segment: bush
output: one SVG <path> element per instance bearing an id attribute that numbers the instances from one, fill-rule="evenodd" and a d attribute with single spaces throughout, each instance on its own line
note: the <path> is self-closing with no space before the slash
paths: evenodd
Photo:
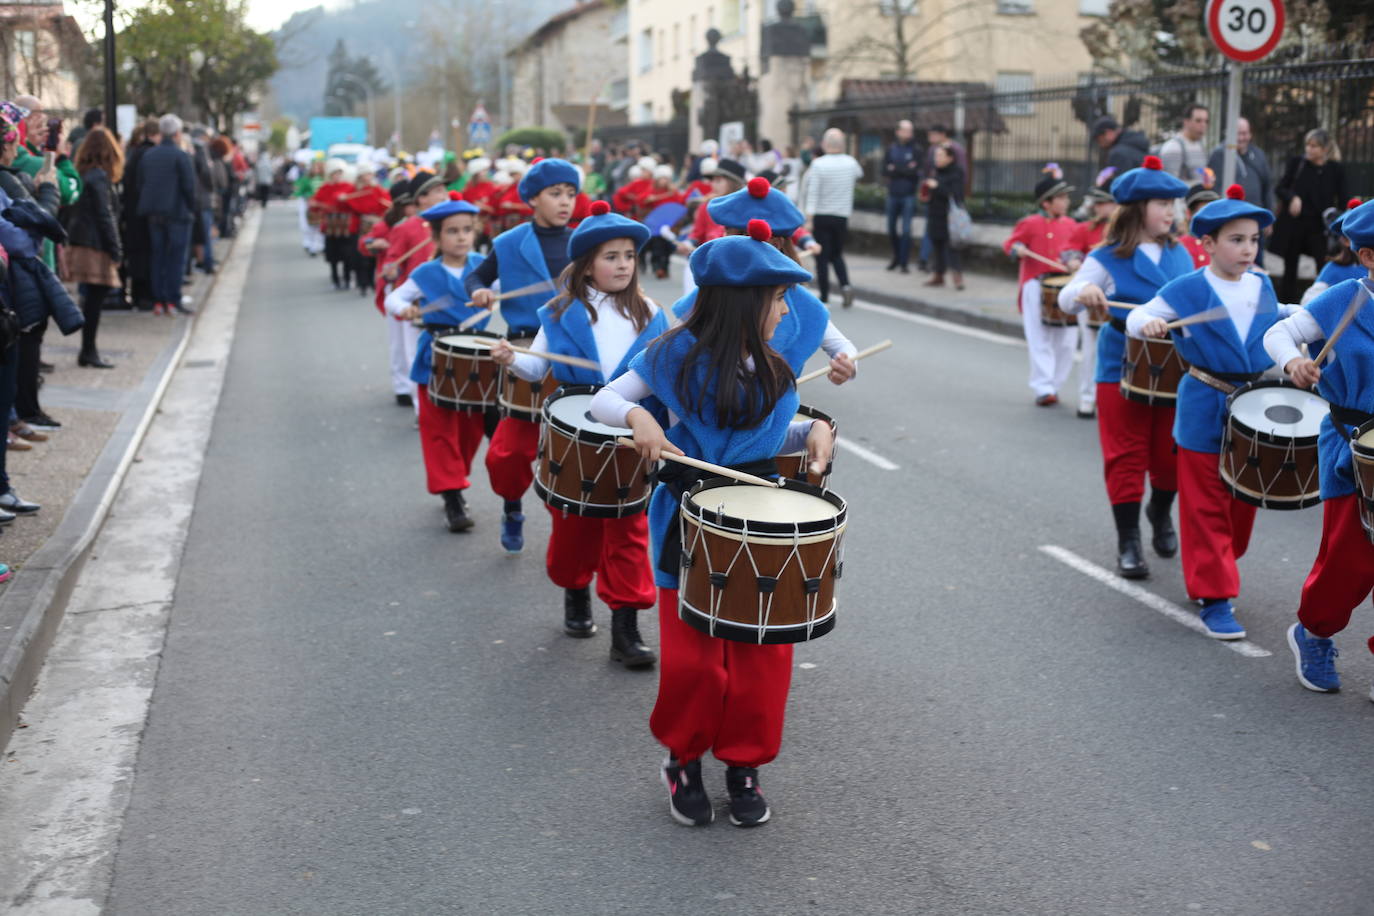
<path id="1" fill-rule="evenodd" d="M 536 127 L 524 127 L 510 130 L 498 137 L 493 149 L 499 153 L 509 144 L 515 144 L 521 147 L 532 147 L 546 150 L 563 149 L 567 148 L 567 139 L 560 130 Z"/>

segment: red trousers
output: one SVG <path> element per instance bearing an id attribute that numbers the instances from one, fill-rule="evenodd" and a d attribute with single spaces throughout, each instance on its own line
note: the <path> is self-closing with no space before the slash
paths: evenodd
<path id="1" fill-rule="evenodd" d="M 1147 472 L 1154 489 L 1174 491 L 1178 488 L 1173 436 L 1174 408 L 1153 406 L 1124 398 L 1116 383 L 1097 383 L 1098 431 L 1104 462 L 1104 471 L 1109 500 L 1112 505 L 1142 502 L 1144 495 L 1144 483 Z"/>
<path id="2" fill-rule="evenodd" d="M 659 691 L 650 722 L 651 732 L 678 761 L 691 761 L 712 750 L 717 758 L 729 766 L 758 767 L 774 760 L 780 748 L 793 659 L 792 645 L 759 645 L 714 638 L 691 627 L 678 618 L 678 590 L 659 588 L 660 651 Z"/>
<path id="3" fill-rule="evenodd" d="M 520 500 L 531 485 L 534 474 L 533 463 L 537 453 L 540 428 L 539 424 L 521 419 L 506 417 L 501 419 L 489 443 L 485 463 L 493 491 L 505 500 L 514 501 Z"/>
<path id="4" fill-rule="evenodd" d="M 592 518 L 568 514 L 550 507 L 552 526 L 546 557 L 546 566 L 550 580 L 561 589 L 579 589 L 587 587 L 596 576 L 598 597 L 611 608 L 645 609 L 654 606 L 656 594 L 649 554 L 647 516 L 642 512 L 626 518 Z"/>
<path id="5" fill-rule="evenodd" d="M 428 398 L 426 386 L 417 386 L 416 402 L 419 406 L 418 412 L 419 434 L 426 472 L 428 491 L 432 494 L 468 488 L 471 463 L 484 435 L 483 414 L 456 411 L 438 407 L 432 404 Z"/>
<path id="6" fill-rule="evenodd" d="M 1258 508 L 1232 496 L 1222 482 L 1218 468 L 1218 455 L 1178 448 L 1179 511 L 1179 533 L 1182 565 L 1187 592 L 1190 598 L 1234 598 L 1240 593 L 1240 579 L 1237 562 L 1247 551 Z"/>
<path id="7" fill-rule="evenodd" d="M 1374 589 L 1374 547 L 1364 530 L 1360 518 L 1358 493 L 1323 501 L 1323 530 L 1319 553 L 1303 587 L 1298 617 L 1304 628 L 1315 637 L 1330 638 L 1347 626 L 1354 609 L 1368 598 Z"/>

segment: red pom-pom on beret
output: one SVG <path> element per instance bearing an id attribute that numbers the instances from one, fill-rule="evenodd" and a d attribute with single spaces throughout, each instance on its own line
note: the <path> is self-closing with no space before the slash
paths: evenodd
<path id="1" fill-rule="evenodd" d="M 1347 203 L 1347 210 L 1352 210 L 1362 205 L 1361 199 L 1357 197 L 1352 197 Z"/>
<path id="2" fill-rule="evenodd" d="M 771 186 L 766 178 L 760 176 L 751 179 L 747 185 L 749 193 L 752 197 L 761 199 L 767 197 Z"/>
<path id="3" fill-rule="evenodd" d="M 1226 190 L 1225 195 L 1227 199 L 1244 201 L 1245 197 L 1245 193 L 1244 189 L 1239 183 L 1230 185 Z"/>
<path id="4" fill-rule="evenodd" d="M 543 161 L 545 157 L 536 157 L 531 160 L 531 165 L 535 165 Z"/>
<path id="5" fill-rule="evenodd" d="M 600 216 L 609 213 L 611 208 L 609 203 L 603 200 L 599 200 L 593 202 L 590 206 L 590 216 Z"/>
<path id="6" fill-rule="evenodd" d="M 1158 156 L 1152 155 L 1147 155 L 1142 162 L 1142 167 L 1146 169 L 1155 170 L 1163 170 L 1162 160 Z"/>
<path id="7" fill-rule="evenodd" d="M 756 241 L 765 242 L 771 238 L 772 234 L 771 226 L 764 220 L 758 219 L 751 219 L 747 225 L 747 232 L 750 237 Z"/>
<path id="8" fill-rule="evenodd" d="M 448 193 L 449 199 L 452 201 L 458 201 L 463 199 L 461 193 L 455 190 L 450 190 Z"/>

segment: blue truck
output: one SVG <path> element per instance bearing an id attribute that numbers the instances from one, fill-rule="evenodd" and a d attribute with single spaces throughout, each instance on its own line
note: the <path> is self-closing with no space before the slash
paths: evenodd
<path id="1" fill-rule="evenodd" d="M 368 126 L 366 117 L 315 117 L 310 119 L 310 148 L 328 153 L 331 147 L 340 144 L 366 144 L 368 140 Z"/>

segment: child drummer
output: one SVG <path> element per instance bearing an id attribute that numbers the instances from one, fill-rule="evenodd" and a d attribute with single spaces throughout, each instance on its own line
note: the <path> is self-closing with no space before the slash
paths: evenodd
<path id="1" fill-rule="evenodd" d="M 482 262 L 482 255 L 473 252 L 480 210 L 465 201 L 446 201 L 419 214 L 430 226 L 440 256 L 415 268 L 403 284 L 385 298 L 388 315 L 400 322 L 407 336 L 416 335 L 410 378 L 415 383 L 420 439 L 429 493 L 442 496 L 448 529 L 456 533 L 473 528 L 462 492 L 469 487 L 470 466 L 484 433 L 484 414 L 443 408 L 432 404 L 426 394 L 432 368 L 432 342 L 435 335 L 457 332 L 459 325 L 480 311 L 468 304 L 463 280 Z M 420 316 L 420 305 L 437 305 L 442 301 L 449 303 L 444 308 Z M 417 332 L 414 321 L 423 320 L 424 332 Z M 473 326 L 478 331 L 486 326 L 485 319 Z"/>
<path id="2" fill-rule="evenodd" d="M 809 273 L 768 243 L 773 229 L 756 219 L 745 236 L 722 237 L 696 249 L 688 262 L 701 292 L 699 302 L 684 323 L 656 340 L 630 362 L 629 370 L 595 395 L 590 413 L 600 422 L 633 428 L 636 446 L 644 457 L 656 461 L 662 453 L 682 454 L 764 475 L 774 474 L 773 455 L 806 448 L 812 471 L 820 472 L 834 445 L 828 422 L 793 422 L 798 403 L 792 369 L 767 343 L 786 311 L 785 289 L 810 278 Z M 708 750 L 725 763 L 731 823 L 745 828 L 767 822 L 771 812 L 758 787 L 757 768 L 775 759 L 780 746 L 791 671 L 792 646 L 735 642 L 713 637 L 691 627 L 677 616 L 680 554 L 678 512 L 682 495 L 701 475 L 673 464 L 664 467 L 650 504 L 649 521 L 654 553 L 662 650 L 659 691 L 649 727 L 670 753 L 662 768 L 674 820 L 687 825 L 706 825 L 714 819 L 713 807 L 702 782 L 701 758 Z M 668 433 L 640 403 L 652 395 L 669 408 Z"/>
<path id="3" fill-rule="evenodd" d="M 576 367 L 526 354 L 516 354 L 503 339 L 492 347 L 492 356 L 527 381 L 540 381 L 551 368 L 560 385 L 601 385 L 624 373 L 627 365 L 649 342 L 669 329 L 664 312 L 643 294 L 638 281 L 638 255 L 651 235 L 643 224 L 609 212 L 609 204 L 599 200 L 591 205 L 591 214 L 572 234 L 568 244 L 569 265 L 559 278 L 560 295 L 537 311 L 541 327 L 532 345 L 533 350 L 592 359 L 601 365 L 600 371 Z M 550 507 L 553 525 L 545 560 L 550 581 L 565 590 L 564 631 L 575 638 L 594 634 L 589 587 L 595 576 L 598 597 L 612 608 L 611 658 L 632 669 L 653 666 L 656 656 L 643 642 L 638 629 L 638 611 L 654 606 L 656 594 L 648 555 L 648 524 L 644 513 L 622 518 L 596 518 L 570 514 Z"/>
<path id="4" fill-rule="evenodd" d="M 1076 223 L 1066 215 L 1073 188 L 1063 181 L 1057 169 L 1053 169 L 1035 185 L 1037 213 L 1020 219 L 1003 246 L 1005 251 L 1019 258 L 1019 303 L 1030 360 L 1029 385 L 1034 393 L 1036 405 L 1049 407 L 1058 403 L 1058 391 L 1064 385 L 1072 368 L 1078 331 L 1074 326 L 1053 327 L 1043 324 L 1041 319 L 1042 277 L 1068 273 L 1067 268 L 1057 270 L 1045 261 L 1060 264 L 1066 252 L 1071 252 Z"/>
<path id="5" fill-rule="evenodd" d="M 448 194 L 441 179 L 429 172 L 418 172 L 410 184 L 413 203 L 404 208 L 409 215 L 393 227 L 387 238 L 388 243 L 381 258 L 381 277 L 394 289 L 403 284 L 413 270 L 433 257 L 434 247 L 432 227 L 417 214 L 448 200 Z M 413 365 L 418 334 L 398 319 L 390 318 L 389 337 L 392 348 L 392 384 L 398 405 L 413 406 L 408 368 Z"/>
<path id="6" fill-rule="evenodd" d="M 1239 593 L 1240 580 L 1237 562 L 1248 547 L 1257 508 L 1235 497 L 1225 487 L 1217 471 L 1227 413 L 1227 397 L 1241 385 L 1256 380 L 1274 364 L 1263 348 L 1264 335 L 1276 322 L 1292 312 L 1292 307 L 1279 305 L 1268 276 L 1252 270 L 1264 230 L 1274 219 L 1268 210 L 1244 201 L 1241 185 L 1232 185 L 1225 197 L 1201 207 L 1191 221 L 1191 232 L 1206 253 L 1207 265 L 1166 284 L 1151 302 L 1131 312 L 1125 323 L 1130 337 L 1168 337 L 1168 322 L 1223 308 L 1227 316 L 1174 330 L 1175 346 L 1190 369 L 1179 385 L 1173 434 L 1177 447 L 1181 557 L 1188 597 L 1200 604 L 1202 622 L 1211 637 L 1224 640 L 1243 639 L 1247 633 L 1235 617 L 1232 601 Z"/>
<path id="7" fill-rule="evenodd" d="M 1318 444 L 1323 520 L 1321 546 L 1302 590 L 1296 621 L 1288 631 L 1289 644 L 1295 656 L 1298 680 L 1306 688 L 1320 692 L 1336 692 L 1341 686 L 1334 662 L 1337 653 L 1332 638 L 1347 626 L 1354 608 L 1369 599 L 1374 586 L 1374 545 L 1362 527 L 1359 495 L 1354 477 L 1351 437 L 1354 429 L 1374 418 L 1374 307 L 1367 298 L 1332 348 L 1332 359 L 1319 366 L 1298 349 L 1332 337 L 1356 297 L 1363 295 L 1359 285 L 1374 281 L 1374 202 L 1367 202 L 1345 214 L 1340 228 L 1366 272 L 1366 279 L 1349 279 L 1332 286 L 1299 312 L 1273 326 L 1263 340 L 1269 354 L 1299 386 L 1313 386 L 1332 404 L 1329 416 L 1322 423 Z"/>
<path id="8" fill-rule="evenodd" d="M 1118 205 L 1109 191 L 1094 186 L 1085 195 L 1084 205 L 1089 208 L 1089 218 L 1078 223 L 1071 239 L 1070 252 L 1066 255 L 1070 269 L 1076 271 L 1081 267 L 1084 258 L 1103 241 L 1108 222 Z M 1079 392 L 1077 417 L 1091 420 L 1096 414 L 1096 359 L 1098 343 L 1098 329 L 1090 326 L 1086 316 L 1079 320 L 1081 360 L 1079 368 Z"/>
<path id="9" fill-rule="evenodd" d="M 552 283 L 569 263 L 568 246 L 573 231 L 568 227 L 580 187 L 581 173 L 566 160 L 550 158 L 536 161 L 519 182 L 519 196 L 534 210 L 533 220 L 502 233 L 493 240 L 491 255 L 465 281 L 468 293 L 477 309 L 499 308 L 508 329 L 506 336 L 513 341 L 533 339 L 541 325 L 536 310 L 553 296 Z M 524 547 L 522 498 L 533 481 L 533 464 L 538 446 L 539 423 L 514 417 L 503 417 L 489 445 L 485 461 L 492 488 L 504 501 L 500 542 L 509 553 L 519 553 Z M 491 288 L 499 279 L 502 291 L 512 291 L 547 281 L 550 289 L 497 301 Z"/>

